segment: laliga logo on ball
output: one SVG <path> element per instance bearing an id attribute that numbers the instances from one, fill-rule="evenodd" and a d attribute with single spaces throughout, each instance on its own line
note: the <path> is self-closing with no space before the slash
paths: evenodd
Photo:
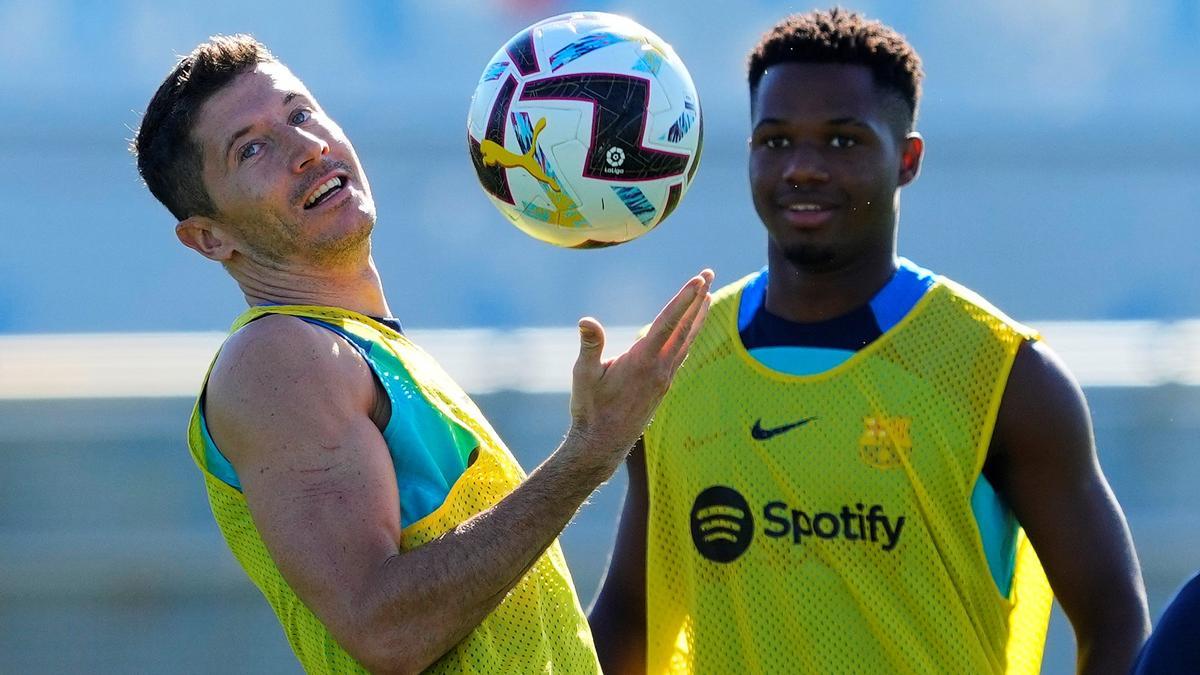
<path id="1" fill-rule="evenodd" d="M 482 188 L 496 207 L 521 230 L 538 239 L 563 247 L 590 248 L 614 245 L 636 238 L 659 225 L 676 207 L 694 178 L 701 154 L 703 129 L 700 105 L 690 75 L 673 49 L 656 35 L 628 18 L 602 13 L 586 12 L 560 15 L 535 24 L 517 34 L 491 58 L 474 93 L 468 117 L 468 148 Z"/>

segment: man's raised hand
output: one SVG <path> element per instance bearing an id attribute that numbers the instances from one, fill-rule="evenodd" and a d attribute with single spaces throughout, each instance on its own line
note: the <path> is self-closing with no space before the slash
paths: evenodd
<path id="1" fill-rule="evenodd" d="M 602 456 L 597 457 L 614 468 L 641 434 L 661 401 L 706 317 L 711 299 L 709 294 L 714 272 L 706 269 L 688 281 L 660 312 L 645 334 L 624 353 L 613 359 L 604 360 L 602 354 L 605 341 L 604 329 L 597 320 L 588 316 L 580 320 L 580 352 L 574 368 L 571 404 L 572 423 L 570 432 Z"/>

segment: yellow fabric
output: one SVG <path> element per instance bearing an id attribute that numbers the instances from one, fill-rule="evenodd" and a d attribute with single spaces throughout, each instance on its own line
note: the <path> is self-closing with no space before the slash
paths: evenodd
<path id="1" fill-rule="evenodd" d="M 971 505 L 971 493 L 980 476 L 1004 386 L 1019 344 L 1037 335 L 1007 318 L 969 291 L 941 278 L 899 324 L 836 368 L 812 376 L 793 376 L 770 370 L 748 354 L 739 341 L 736 322 L 739 294 L 748 278 L 717 292 L 709 319 L 645 436 L 650 505 L 647 546 L 647 643 L 649 672 L 746 673 L 1017 673 L 1038 672 L 1052 595 L 1034 552 L 1021 531 L 1011 597 L 1001 597 L 991 575 Z"/>
<path id="2" fill-rule="evenodd" d="M 599 667 L 591 635 L 557 541 L 541 556 L 527 574 L 480 626 L 428 670 L 433 673 L 598 673 Z M 285 314 L 316 319 L 373 341 L 372 356 L 379 349 L 387 350 L 401 361 L 431 405 L 479 439 L 478 457 L 451 489 L 442 507 L 402 531 L 400 550 L 410 550 L 423 545 L 498 502 L 526 476 L 475 405 L 426 353 L 395 331 L 364 316 L 336 308 L 297 306 L 271 306 L 250 309 L 234 323 L 233 332 L 264 314 Z M 213 514 L 232 552 L 272 606 L 299 661 L 309 673 L 348 673 L 365 671 L 338 643 L 286 583 L 268 553 L 252 519 L 243 495 L 205 470 L 198 400 L 191 419 L 189 441 L 192 456 L 203 471 Z"/>

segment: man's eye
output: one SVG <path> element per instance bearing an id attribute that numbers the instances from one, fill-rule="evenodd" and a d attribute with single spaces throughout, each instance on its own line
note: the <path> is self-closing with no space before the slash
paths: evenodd
<path id="1" fill-rule="evenodd" d="M 239 161 L 244 161 L 253 157 L 260 153 L 263 145 L 261 142 L 252 142 L 244 146 L 239 153 Z"/>
<path id="2" fill-rule="evenodd" d="M 851 137 L 840 135 L 831 137 L 830 144 L 832 147 L 844 149 L 853 147 L 857 145 L 857 141 Z"/>
<path id="3" fill-rule="evenodd" d="M 787 138 L 780 136 L 773 136 L 765 139 L 764 144 L 767 147 L 773 149 L 785 148 L 789 146 L 790 142 Z"/>
<path id="4" fill-rule="evenodd" d="M 311 111 L 307 109 L 299 109 L 293 113 L 290 119 L 290 123 L 294 125 L 298 125 L 302 124 L 310 119 L 312 115 Z"/>

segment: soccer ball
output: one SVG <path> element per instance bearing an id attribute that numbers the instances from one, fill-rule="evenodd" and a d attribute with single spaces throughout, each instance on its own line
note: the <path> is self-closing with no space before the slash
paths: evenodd
<path id="1" fill-rule="evenodd" d="M 564 247 L 591 248 L 614 245 L 636 238 L 657 226 L 675 209 L 695 175 L 703 145 L 701 108 L 689 73 L 670 45 L 631 19 L 606 13 L 580 12 L 551 17 L 521 31 L 496 53 L 484 71 L 472 99 L 467 123 L 470 154 L 482 187 L 499 210 L 520 229 L 539 240 Z"/>

